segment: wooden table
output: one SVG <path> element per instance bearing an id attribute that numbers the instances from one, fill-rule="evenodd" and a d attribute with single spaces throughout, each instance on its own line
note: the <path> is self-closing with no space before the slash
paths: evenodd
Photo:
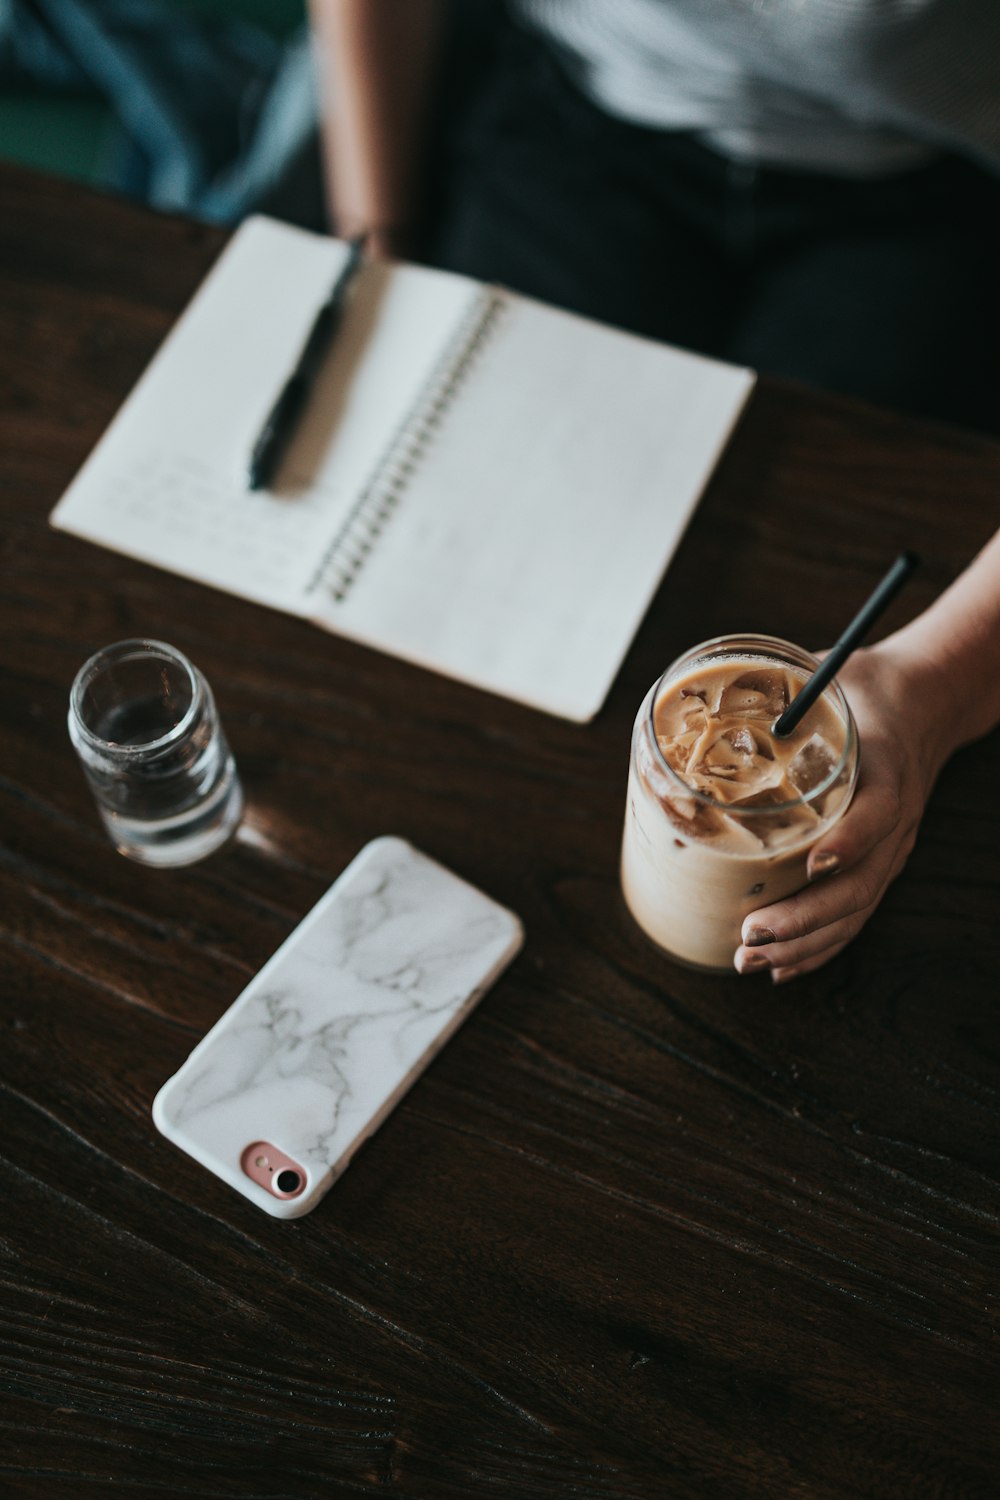
<path id="1" fill-rule="evenodd" d="M 48 530 L 47 515 L 222 245 L 223 234 L 8 168 L 0 172 L 0 496 L 3 556 L 2 773 L 2 1379 L 0 1491 L 5 1496 L 460 1497 L 985 1497 L 997 1494 L 995 1319 L 1000 1077 L 997 1018 L 1000 737 L 962 752 L 941 779 L 910 864 L 861 938 L 827 969 L 789 986 L 688 973 L 661 958 L 631 924 L 618 893 L 616 868 L 631 717 L 648 683 L 681 647 L 737 627 L 827 643 L 903 545 L 927 560 L 883 628 L 920 609 L 961 569 L 999 520 L 1000 445 L 763 381 L 597 722 L 580 729 L 437 678 L 314 629 Z M 148 1114 L 153 1093 L 364 842 L 386 831 L 405 836 L 522 914 L 529 936 L 525 951 L 314 1214 L 291 1225 L 268 1219 L 160 1138 Z M 154 872 L 116 856 L 105 838 L 65 735 L 66 694 L 77 667 L 100 644 L 146 633 L 188 651 L 213 683 L 250 799 L 245 831 L 226 851 L 182 872 Z"/>

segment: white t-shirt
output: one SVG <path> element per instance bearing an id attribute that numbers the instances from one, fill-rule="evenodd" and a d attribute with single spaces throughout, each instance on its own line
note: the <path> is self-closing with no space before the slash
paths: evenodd
<path id="1" fill-rule="evenodd" d="M 643 125 L 689 131 L 727 156 L 756 163 L 858 175 L 876 174 L 916 164 L 943 150 L 956 150 L 1000 173 L 1000 0 L 512 0 L 518 19 L 553 42 L 579 87 L 612 115 Z"/>

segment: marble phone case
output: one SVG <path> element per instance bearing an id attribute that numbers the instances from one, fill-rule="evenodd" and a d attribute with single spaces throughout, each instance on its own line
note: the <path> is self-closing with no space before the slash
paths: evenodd
<path id="1" fill-rule="evenodd" d="M 154 1123 L 166 1137 L 267 1213 L 287 1219 L 311 1210 L 519 950 L 524 936 L 518 917 L 399 838 L 383 837 L 368 843 L 157 1094 L 153 1106 Z M 306 1189 L 295 1199 L 278 1199 L 244 1173 L 240 1160 L 249 1144 L 266 1140 L 303 1166 Z"/>

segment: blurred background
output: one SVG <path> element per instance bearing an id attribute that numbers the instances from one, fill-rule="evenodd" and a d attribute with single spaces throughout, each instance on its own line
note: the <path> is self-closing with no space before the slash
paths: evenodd
<path id="1" fill-rule="evenodd" d="M 313 227 L 324 227 L 316 130 L 316 98 L 303 0 L 0 0 L 0 157 L 125 194 L 161 209 L 182 211 L 212 222 L 231 223 L 255 209 Z"/>
<path id="2" fill-rule="evenodd" d="M 775 78 L 763 26 L 784 42 L 785 7 L 716 6 L 678 73 L 670 44 L 678 20 L 667 0 L 619 7 L 453 0 L 434 45 L 436 74 L 417 130 L 408 74 L 421 75 L 420 28 L 398 23 L 422 11 L 412 0 L 387 8 L 396 57 L 378 46 L 362 67 L 348 46 L 339 76 L 331 66 L 331 32 L 324 36 L 328 136 L 331 86 L 378 98 L 382 143 L 374 166 L 354 141 L 354 172 L 338 159 L 341 232 L 365 226 L 378 250 L 490 281 L 609 323 L 804 384 L 1000 434 L 1000 280 L 996 277 L 1000 135 L 995 11 L 987 6 L 971 30 L 940 0 L 924 35 L 923 3 L 881 8 L 871 27 L 842 28 L 827 0 L 799 4 L 801 68 L 792 52 Z M 0 0 L 0 157 L 208 222 L 229 225 L 259 211 L 310 229 L 329 230 L 315 65 L 304 0 Z M 718 146 L 733 130 L 760 134 L 759 160 Z M 811 73 L 814 36 L 837 42 L 818 83 Z M 597 84 L 620 71 L 636 98 L 604 98 Z M 817 165 L 802 168 L 800 121 L 812 121 Z M 648 43 L 640 15 L 664 24 L 660 50 Z M 882 159 L 885 137 L 908 154 L 902 167 Z M 862 166 L 839 166 L 845 129 Z M 651 67 L 659 91 L 651 114 L 644 88 Z M 882 19 L 900 43 L 887 49 Z"/>

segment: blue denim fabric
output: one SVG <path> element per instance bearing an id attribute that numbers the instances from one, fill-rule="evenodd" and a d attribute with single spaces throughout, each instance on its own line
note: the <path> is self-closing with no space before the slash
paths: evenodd
<path id="1" fill-rule="evenodd" d="M 304 29 L 286 45 L 256 27 L 232 18 L 213 22 L 181 14 L 163 0 L 0 0 L 0 83 L 83 91 L 106 101 L 117 123 L 106 175 L 107 185 L 166 210 L 182 211 L 219 222 L 234 222 L 267 198 L 269 211 L 279 211 L 281 178 L 315 130 L 317 105 L 308 37 Z"/>

